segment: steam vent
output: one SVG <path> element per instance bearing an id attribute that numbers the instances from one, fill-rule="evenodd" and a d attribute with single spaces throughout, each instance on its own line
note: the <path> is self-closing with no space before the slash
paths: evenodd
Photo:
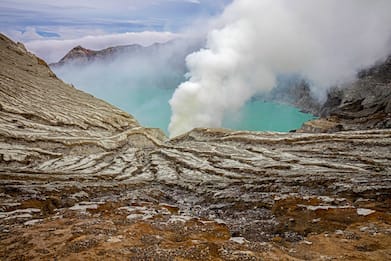
<path id="1" fill-rule="evenodd" d="M 144 128 L 130 115 L 59 80 L 44 61 L 27 52 L 22 44 L 16 44 L 1 34 L 0 39 L 0 260 L 391 260 L 391 132 L 389 128 L 390 66 L 364 72 L 357 86 L 367 83 L 383 88 L 381 94 L 389 98 L 371 98 L 371 102 L 382 101 L 381 106 L 372 105 L 367 101 L 363 106 L 359 106 L 363 99 L 357 95 L 357 102 L 349 101 L 356 106 L 341 103 L 329 108 L 324 118 L 308 123 L 300 130 L 294 133 L 249 132 L 218 129 L 196 129 L 170 140 L 159 130 Z M 374 77 L 381 72 L 384 77 Z"/>

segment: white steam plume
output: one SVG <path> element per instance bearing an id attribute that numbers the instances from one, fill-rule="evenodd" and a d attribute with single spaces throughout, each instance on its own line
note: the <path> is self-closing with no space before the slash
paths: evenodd
<path id="1" fill-rule="evenodd" d="M 197 127 L 220 127 L 225 113 L 237 110 L 249 99 L 257 93 L 270 91 L 274 87 L 277 76 L 283 74 L 298 74 L 310 81 L 314 92 L 320 97 L 329 86 L 353 79 L 359 69 L 366 67 L 383 58 L 391 51 L 390 41 L 391 37 L 391 1 L 385 0 L 235 0 L 224 12 L 217 22 L 217 28 L 208 34 L 206 48 L 187 56 L 188 80 L 179 86 L 170 101 L 172 113 L 169 129 L 171 138 Z"/>

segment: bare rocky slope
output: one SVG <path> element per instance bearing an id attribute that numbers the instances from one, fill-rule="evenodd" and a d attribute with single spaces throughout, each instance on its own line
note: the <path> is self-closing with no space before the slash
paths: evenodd
<path id="1" fill-rule="evenodd" d="M 305 124 L 301 130 L 315 132 L 328 132 L 352 130 L 379 129 L 387 129 L 391 128 L 391 55 L 386 60 L 358 73 L 358 79 L 353 82 L 336 87 L 330 90 L 326 101 L 321 107 L 319 113 L 322 118 Z"/>
<path id="2" fill-rule="evenodd" d="M 2 35 L 0 43 L 0 260 L 391 260 L 391 129 L 378 129 L 321 134 L 307 133 L 271 133 L 234 131 L 215 129 L 197 129 L 169 141 L 159 130 L 142 128 L 133 117 L 106 103 L 78 90 L 56 78 L 45 63 Z"/>

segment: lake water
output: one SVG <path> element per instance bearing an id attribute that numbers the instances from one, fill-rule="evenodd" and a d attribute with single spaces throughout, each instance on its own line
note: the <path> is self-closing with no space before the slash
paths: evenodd
<path id="1" fill-rule="evenodd" d="M 240 112 L 233 114 L 230 118 L 226 118 L 224 122 L 224 127 L 239 130 L 266 131 L 270 131 L 287 132 L 301 127 L 303 123 L 316 118 L 312 114 L 304 113 L 299 110 L 299 109 L 289 105 L 257 100 L 249 102 L 244 106 Z"/>
<path id="2" fill-rule="evenodd" d="M 162 76 L 160 75 L 156 80 L 144 81 L 149 77 L 142 76 L 138 73 L 131 74 L 117 71 L 113 73 L 114 70 L 110 70 L 110 74 L 105 73 L 104 69 L 84 70 L 55 70 L 56 74 L 67 82 L 74 84 L 76 87 L 112 104 L 124 110 L 134 116 L 142 126 L 161 128 L 167 135 L 167 131 L 171 115 L 171 110 L 168 103 L 175 89 L 171 88 L 162 88 L 157 82 L 161 83 Z M 303 123 L 314 118 L 313 115 L 300 112 L 297 108 L 288 105 L 258 100 L 252 100 L 243 107 L 240 112 L 231 113 L 224 118 L 223 127 L 238 130 L 271 131 L 287 132 L 294 129 L 300 128 Z M 169 76 L 167 83 L 163 86 L 177 86 L 181 79 Z"/>

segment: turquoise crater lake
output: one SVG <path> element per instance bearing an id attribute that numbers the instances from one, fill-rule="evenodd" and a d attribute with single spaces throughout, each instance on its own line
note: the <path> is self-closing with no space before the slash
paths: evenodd
<path id="1" fill-rule="evenodd" d="M 171 109 L 168 102 L 171 98 L 174 92 L 173 86 L 177 86 L 182 81 L 181 77 L 175 77 L 176 73 L 168 75 L 168 81 L 161 81 L 162 77 L 160 73 L 158 80 L 153 80 L 147 81 L 148 77 L 141 76 L 137 73 L 129 74 L 119 71 L 112 70 L 109 78 L 103 69 L 97 70 L 84 69 L 79 70 L 72 68 L 72 70 L 55 70 L 56 74 L 65 81 L 73 84 L 79 88 L 126 111 L 135 117 L 142 126 L 148 127 L 161 128 L 167 135 L 171 114 Z M 270 131 L 287 132 L 301 127 L 304 122 L 316 118 L 311 114 L 303 113 L 299 109 L 289 105 L 254 99 L 250 100 L 252 101 L 247 102 L 239 112 L 231 113 L 227 113 L 222 127 L 238 130 L 265 131 Z"/>
<path id="2" fill-rule="evenodd" d="M 300 128 L 304 122 L 314 119 L 315 117 L 311 114 L 301 112 L 299 109 L 289 105 L 259 100 L 253 100 L 246 103 L 244 107 L 239 112 L 231 113 L 225 117 L 222 127 L 238 130 L 265 131 L 270 131 L 287 132 L 291 130 Z M 133 90 L 128 93 L 114 93 L 109 96 L 96 94 L 100 97 L 121 108 L 133 115 L 143 126 L 160 128 L 166 133 L 168 133 L 168 125 L 170 121 L 171 111 L 168 101 L 172 97 L 173 89 L 164 89 L 156 87 L 154 88 L 146 88 Z"/>
<path id="3" fill-rule="evenodd" d="M 248 101 L 241 110 L 241 111 L 226 118 L 223 123 L 224 127 L 239 130 L 264 131 L 268 131 L 287 132 L 301 127 L 303 123 L 316 118 L 311 114 L 301 112 L 299 109 L 289 105 L 266 101 L 256 100 Z"/>

